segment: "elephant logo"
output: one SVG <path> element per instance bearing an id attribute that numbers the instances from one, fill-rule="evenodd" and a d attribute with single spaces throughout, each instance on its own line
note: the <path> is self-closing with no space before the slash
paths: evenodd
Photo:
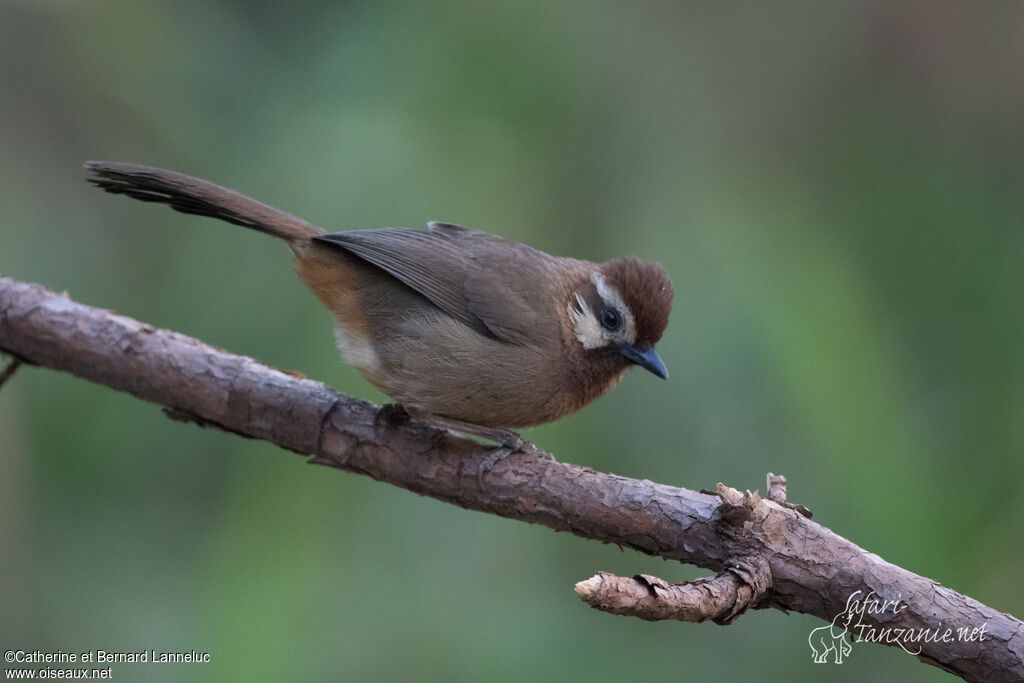
<path id="1" fill-rule="evenodd" d="M 848 630 L 854 617 L 854 613 L 847 609 L 837 615 L 830 624 L 813 629 L 809 634 L 808 642 L 811 649 L 814 663 L 826 663 L 831 652 L 836 664 L 841 664 L 844 657 L 848 657 L 852 651 L 852 645 L 848 638 L 849 634 Z"/>

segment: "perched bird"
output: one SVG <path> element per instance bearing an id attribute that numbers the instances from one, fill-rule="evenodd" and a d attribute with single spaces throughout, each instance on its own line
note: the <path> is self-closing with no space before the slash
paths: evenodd
<path id="1" fill-rule="evenodd" d="M 416 417 L 437 426 L 483 437 L 502 444 L 487 465 L 525 444 L 512 429 L 550 422 L 575 412 L 605 392 L 634 364 L 667 379 L 666 367 L 653 348 L 667 326 L 674 291 L 661 265 L 626 259 L 597 263 L 551 255 L 489 233 L 432 221 L 426 231 L 392 227 L 329 233 L 301 219 L 204 180 L 161 169 L 127 163 L 87 161 L 90 182 L 109 192 L 166 204 L 182 212 L 214 217 L 277 237 L 287 242 L 296 257 L 299 277 L 337 318 L 337 342 L 345 358 L 370 382 Z"/>

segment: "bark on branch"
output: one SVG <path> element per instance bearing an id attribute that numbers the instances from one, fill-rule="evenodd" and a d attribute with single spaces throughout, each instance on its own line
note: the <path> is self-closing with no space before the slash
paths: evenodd
<path id="1" fill-rule="evenodd" d="M 626 581 L 604 574 L 576 586 L 584 600 L 600 609 L 652 619 L 714 620 L 726 624 L 749 608 L 774 608 L 811 614 L 857 633 L 851 621 L 839 621 L 855 592 L 891 610 L 863 609 L 857 625 L 890 635 L 885 644 L 900 646 L 891 634 L 984 628 L 980 639 L 929 639 L 913 644 L 922 660 L 973 681 L 1024 680 L 1024 624 L 1019 620 L 887 562 L 803 516 L 785 501 L 777 476 L 770 483 L 770 499 L 720 486 L 717 496 L 613 475 L 520 453 L 500 462 L 479 482 L 478 463 L 491 450 L 486 446 L 409 420 L 402 411 L 377 407 L 335 392 L 319 382 L 293 376 L 178 334 L 75 302 L 38 285 L 0 278 L 0 349 L 25 363 L 63 370 L 164 406 L 170 415 L 265 440 L 312 458 L 312 462 L 358 473 L 460 506 L 562 530 L 720 572 L 713 578 L 674 587 L 652 576 Z"/>

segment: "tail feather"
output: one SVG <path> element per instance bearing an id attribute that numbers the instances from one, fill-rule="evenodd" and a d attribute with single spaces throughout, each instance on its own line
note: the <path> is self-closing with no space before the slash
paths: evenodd
<path id="1" fill-rule="evenodd" d="M 297 217 L 213 183 L 186 175 L 157 168 L 128 163 L 97 161 L 88 161 L 85 165 L 92 175 L 88 182 L 112 194 L 122 194 L 143 201 L 164 203 L 180 212 L 212 217 L 259 231 L 288 241 L 305 240 L 323 233 L 321 229 Z"/>

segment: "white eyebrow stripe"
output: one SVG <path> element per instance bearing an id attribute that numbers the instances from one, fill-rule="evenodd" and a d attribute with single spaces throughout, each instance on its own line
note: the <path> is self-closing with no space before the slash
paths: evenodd
<path id="1" fill-rule="evenodd" d="M 591 278 L 597 289 L 599 295 L 605 303 L 620 308 L 625 308 L 625 305 L 618 293 L 608 285 L 600 273 L 594 272 Z"/>
<path id="2" fill-rule="evenodd" d="M 636 329 L 635 320 L 632 312 L 618 292 L 606 282 L 601 273 L 595 271 L 591 277 L 599 295 L 606 305 L 616 308 L 623 317 L 622 337 L 631 344 L 636 342 Z"/>

